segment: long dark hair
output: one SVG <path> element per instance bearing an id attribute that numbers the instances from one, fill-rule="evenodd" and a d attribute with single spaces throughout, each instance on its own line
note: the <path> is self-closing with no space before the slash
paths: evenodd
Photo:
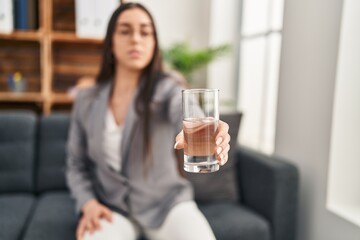
<path id="1" fill-rule="evenodd" d="M 142 121 L 144 138 L 144 160 L 146 165 L 150 162 L 146 162 L 149 156 L 151 145 L 149 124 L 151 117 L 150 105 L 157 83 L 164 75 L 162 65 L 162 59 L 158 41 L 157 34 L 153 18 L 147 9 L 142 5 L 138 3 L 123 3 L 114 12 L 110 18 L 106 34 L 103 45 L 103 52 L 102 61 L 99 73 L 96 78 L 96 83 L 101 86 L 114 78 L 116 62 L 112 50 L 113 40 L 112 42 L 117 20 L 122 13 L 127 10 L 130 9 L 138 8 L 144 11 L 150 17 L 154 35 L 155 44 L 154 53 L 150 62 L 144 69 L 142 72 L 138 83 L 140 88 L 135 103 L 135 108 L 140 120 Z"/>

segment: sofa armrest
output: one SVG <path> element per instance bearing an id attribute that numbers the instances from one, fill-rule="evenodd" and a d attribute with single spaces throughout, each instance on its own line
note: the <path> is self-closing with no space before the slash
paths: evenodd
<path id="1" fill-rule="evenodd" d="M 238 176 L 242 202 L 246 206 L 264 217 L 268 220 L 271 227 L 272 235 L 272 240 L 288 240 L 295 239 L 297 214 L 299 174 L 296 166 L 290 163 L 273 156 L 268 156 L 243 147 L 238 147 L 237 152 L 237 162 Z"/>

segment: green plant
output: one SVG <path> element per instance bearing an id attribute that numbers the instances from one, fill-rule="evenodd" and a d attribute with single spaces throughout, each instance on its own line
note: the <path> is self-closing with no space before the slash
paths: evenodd
<path id="1" fill-rule="evenodd" d="M 162 50 L 162 52 L 165 62 L 169 64 L 172 68 L 180 72 L 187 80 L 191 85 L 192 79 L 191 74 L 196 70 L 206 65 L 218 57 L 222 56 L 230 51 L 231 48 L 230 45 L 226 44 L 214 47 L 211 47 L 203 49 L 194 50 L 190 50 L 188 44 L 184 43 L 178 43 L 167 49 Z"/>

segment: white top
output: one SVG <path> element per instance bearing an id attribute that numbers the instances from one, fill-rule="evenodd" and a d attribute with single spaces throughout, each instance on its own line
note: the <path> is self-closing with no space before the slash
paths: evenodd
<path id="1" fill-rule="evenodd" d="M 119 172 L 121 169 L 121 156 L 120 151 L 123 129 L 123 125 L 117 126 L 115 119 L 110 108 L 108 108 L 106 115 L 104 132 L 102 133 L 104 134 L 103 139 L 103 146 L 105 158 L 105 160 L 110 167 Z"/>

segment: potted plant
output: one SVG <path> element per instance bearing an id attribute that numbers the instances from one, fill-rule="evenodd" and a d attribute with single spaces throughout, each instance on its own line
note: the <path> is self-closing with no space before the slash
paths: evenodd
<path id="1" fill-rule="evenodd" d="M 215 59 L 219 57 L 224 55 L 230 51 L 230 45 L 226 44 L 213 47 L 204 48 L 204 49 L 191 50 L 187 43 L 183 42 L 175 44 L 171 47 L 167 49 L 163 49 L 162 52 L 165 62 L 173 69 L 177 71 L 183 75 L 190 85 L 194 84 L 193 83 L 192 75 L 194 71 L 199 69 L 204 66 L 205 66 Z"/>

